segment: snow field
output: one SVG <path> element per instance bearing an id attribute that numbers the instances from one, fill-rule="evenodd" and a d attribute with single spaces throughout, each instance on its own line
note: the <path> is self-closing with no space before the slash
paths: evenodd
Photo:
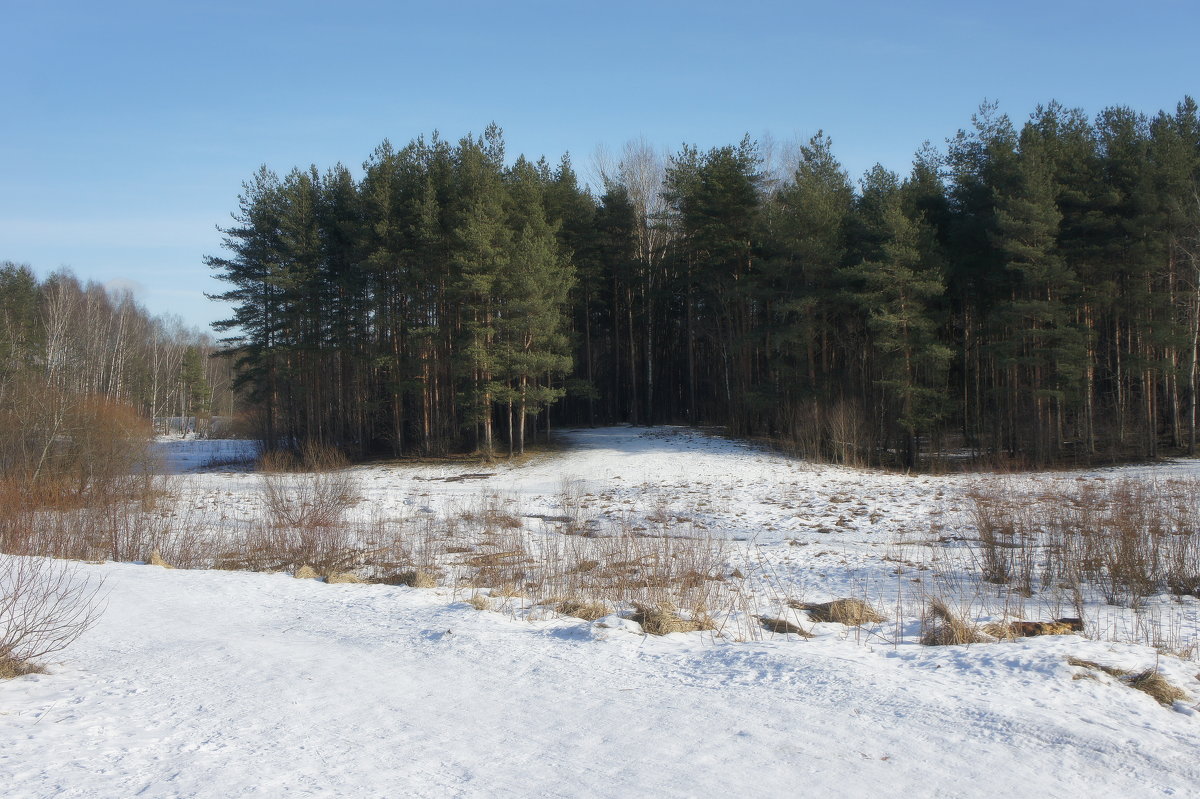
<path id="1" fill-rule="evenodd" d="M 560 616 L 530 597 L 456 584 L 450 569 L 441 588 L 325 584 L 281 574 L 174 570 L 131 564 L 83 564 L 84 575 L 105 577 L 109 605 L 99 624 L 62 654 L 47 673 L 0 684 L 0 782 L 5 796 L 710 796 L 728 792 L 757 796 L 1189 796 L 1200 781 L 1200 718 L 1186 701 L 1167 709 L 1108 674 L 1068 663 L 1069 657 L 1133 671 L 1154 668 L 1198 699 L 1197 665 L 1135 642 L 1139 614 L 1089 601 L 1088 613 L 1129 627 L 1094 636 L 1051 636 L 964 647 L 919 646 L 923 598 L 935 592 L 980 621 L 1020 610 L 1029 619 L 1070 605 L 1066 597 L 1032 597 L 1019 609 L 1011 597 L 968 581 L 958 539 L 971 536 L 964 492 L 976 476 L 904 477 L 808 464 L 684 429 L 613 429 L 571 432 L 572 450 L 511 465 L 367 465 L 352 470 L 361 500 L 346 512 L 349 520 L 446 518 L 491 509 L 519 520 L 492 533 L 530 550 L 606 541 L 563 533 L 641 528 L 642 536 L 694 537 L 716 550 L 722 568 L 746 577 L 726 580 L 730 617 L 718 631 L 645 637 L 634 623 L 611 616 L 592 622 Z M 219 536 L 262 513 L 262 478 L 247 472 L 202 470 L 204 442 L 166 443 L 176 470 L 190 470 L 177 512 Z M 813 623 L 786 600 L 817 602 L 844 596 L 867 597 L 890 621 L 861 628 Z M 1195 639 L 1196 603 L 1151 602 L 1183 638 Z M 812 633 L 810 639 L 764 631 L 758 615 L 787 615 Z M 464 601 L 478 594 L 495 610 L 480 611 Z"/>

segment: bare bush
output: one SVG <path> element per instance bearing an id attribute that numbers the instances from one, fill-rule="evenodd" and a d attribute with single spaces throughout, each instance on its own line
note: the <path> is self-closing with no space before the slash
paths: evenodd
<path id="1" fill-rule="evenodd" d="M 99 598 L 102 582 L 93 582 L 80 577 L 73 566 L 45 558 L 0 556 L 0 677 L 9 677 L 40 670 L 42 659 L 67 647 L 95 623 L 101 612 Z"/>
<path id="2" fill-rule="evenodd" d="M 361 546 L 356 545 L 353 527 L 347 525 L 311 526 L 295 526 L 281 525 L 275 520 L 254 519 L 226 532 L 213 565 L 222 569 L 258 571 L 293 571 L 307 565 L 323 576 L 355 568 L 362 560 Z"/>
<path id="3" fill-rule="evenodd" d="M 153 474 L 149 445 L 151 434 L 150 424 L 131 407 L 102 397 L 67 395 L 50 386 L 34 383 L 17 385 L 5 407 L 0 409 L 0 474 L 12 486 L 17 487 L 25 500 L 41 507 L 77 507 L 117 501 L 142 493 Z"/>
<path id="4" fill-rule="evenodd" d="M 271 523 L 278 527 L 319 534 L 320 528 L 330 528 L 340 524 L 347 510 L 360 500 L 352 472 L 348 471 L 348 461 L 336 450 L 309 445 L 298 456 L 288 453 L 267 453 L 260 460 L 262 475 L 262 496 Z"/>
<path id="5" fill-rule="evenodd" d="M 813 401 L 791 406 L 785 413 L 789 420 L 789 435 L 788 448 L 799 455 L 851 466 L 865 465 L 872 445 L 871 425 L 868 416 L 856 402 L 840 401 L 831 405 Z"/>
<path id="6" fill-rule="evenodd" d="M 155 551 L 174 565 L 186 568 L 211 565 L 212 536 L 204 530 L 204 520 L 187 508 L 168 510 L 175 503 L 177 486 L 168 479 L 159 477 L 146 484 L 150 488 L 144 493 L 123 497 L 93 498 L 85 504 L 62 507 L 47 507 L 17 490 L 6 495 L 0 483 L 0 551 L 12 554 L 35 555 L 81 560 L 147 561 Z"/>

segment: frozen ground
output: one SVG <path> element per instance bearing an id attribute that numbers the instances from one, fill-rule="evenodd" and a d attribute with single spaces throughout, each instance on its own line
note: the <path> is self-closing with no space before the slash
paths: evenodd
<path id="1" fill-rule="evenodd" d="M 454 590 L 322 583 L 276 574 L 175 570 L 111 563 L 79 566 L 81 575 L 105 578 L 109 605 L 100 623 L 61 655 L 49 670 L 0 685 L 0 794 L 13 797 L 210 796 L 715 796 L 1194 796 L 1200 779 L 1199 667 L 1132 643 L 1061 635 L 966 647 L 922 647 L 903 623 L 869 629 L 815 624 L 812 639 L 770 634 L 747 642 L 698 633 L 653 637 L 613 618 L 594 623 L 542 613 L 476 611 Z M 553 519 L 571 510 L 600 528 L 614 519 L 737 540 L 734 556 L 754 569 L 755 600 L 766 605 L 782 596 L 818 601 L 846 595 L 889 597 L 897 609 L 918 597 L 926 556 L 940 539 L 966 535 L 962 491 L 975 477 L 908 477 L 816 466 L 678 428 L 572 431 L 572 449 L 513 465 L 372 465 L 353 470 L 364 497 L 357 515 L 439 514 L 493 492 L 503 494 L 537 535 L 556 536 Z M 255 511 L 261 479 L 252 473 L 204 468 L 206 442 L 163 443 L 174 469 L 189 471 L 184 505 L 226 519 Z M 1169 708 L 1101 673 L 1068 664 L 1068 656 L 1137 671 L 1155 666 L 1192 697 Z M 1053 479 L 1104 479 L 1102 472 Z M 1193 602 L 1180 624 L 1196 624 Z M 1191 474 L 1195 463 L 1162 467 Z"/>

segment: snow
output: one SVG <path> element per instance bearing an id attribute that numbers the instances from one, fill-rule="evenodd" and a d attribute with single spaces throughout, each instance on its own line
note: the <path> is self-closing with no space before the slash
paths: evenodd
<path id="1" fill-rule="evenodd" d="M 5 797 L 450 796 L 1086 796 L 1093 797 L 1194 796 L 1200 780 L 1200 715 L 1185 702 L 1168 709 L 1107 675 L 1067 663 L 1070 657 L 1133 670 L 1155 667 L 1197 701 L 1197 665 L 1130 641 L 1051 636 L 965 647 L 920 647 L 910 621 L 864 629 L 817 623 L 812 639 L 767 633 L 750 641 L 698 632 L 650 636 L 618 614 L 591 623 L 525 608 L 478 612 L 456 590 L 325 583 L 278 574 L 175 570 L 130 563 L 78 564 L 81 577 L 104 578 L 108 604 L 100 623 L 50 663 L 49 672 L 0 683 L 0 791 Z M 675 428 L 570 431 L 571 449 L 513 464 L 377 464 L 353 469 L 365 498 L 354 513 L 440 513 L 494 491 L 510 500 L 537 535 L 557 536 L 553 520 L 575 503 L 599 527 L 622 515 L 733 539 L 732 557 L 751 567 L 759 609 L 786 595 L 813 601 L 874 592 L 903 607 L 917 567 L 896 576 L 897 558 L 919 563 L 930 537 L 965 534 L 962 493 L 978 476 L 912 477 L 806 464 L 739 442 Z M 162 442 L 171 471 L 187 471 L 186 504 L 249 514 L 260 490 L 258 475 L 204 465 L 231 459 L 239 444 Z M 1196 464 L 1183 461 L 1165 468 L 1192 475 Z M 482 471 L 491 476 L 450 482 L 445 479 Z M 1181 618 L 1194 625 L 1195 602 Z"/>

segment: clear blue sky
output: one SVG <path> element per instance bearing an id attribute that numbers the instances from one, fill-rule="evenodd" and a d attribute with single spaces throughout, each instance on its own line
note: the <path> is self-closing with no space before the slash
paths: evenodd
<path id="1" fill-rule="evenodd" d="M 1194 0 L 989 2 L 755 2 L 570 2 L 224 2 L 75 2 L 0 0 L 0 35 L 5 55 L 0 87 L 0 259 L 29 263 L 42 275 L 66 265 L 82 278 L 131 287 L 153 313 L 176 313 L 201 327 L 229 312 L 201 295 L 222 290 L 200 259 L 220 249 L 215 225 L 227 223 L 242 182 L 263 162 L 280 172 L 314 163 L 323 168 L 341 160 L 355 170 L 384 137 L 400 144 L 436 128 L 453 140 L 494 120 L 504 128 L 509 152 L 556 159 L 569 150 L 581 172 L 599 144 L 615 150 L 636 136 L 672 152 L 684 141 L 705 148 L 769 133 L 779 141 L 811 136 L 820 127 L 833 137 L 835 153 L 856 179 L 876 161 L 903 174 L 924 139 L 939 145 L 968 121 L 982 99 L 992 98 L 1019 123 L 1037 104 L 1054 98 L 1092 114 L 1111 104 L 1153 113 L 1200 91 L 1195 43 L 1200 7 Z"/>

